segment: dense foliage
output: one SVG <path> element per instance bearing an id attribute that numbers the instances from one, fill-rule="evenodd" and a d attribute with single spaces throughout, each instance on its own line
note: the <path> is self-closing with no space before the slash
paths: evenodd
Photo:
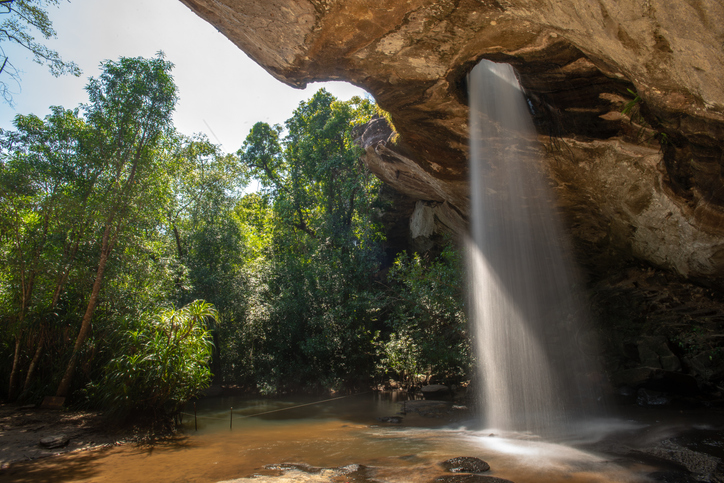
<path id="1" fill-rule="evenodd" d="M 116 334 L 117 356 L 106 365 L 106 372 L 98 388 L 94 388 L 105 405 L 121 413 L 136 411 L 151 411 L 155 413 L 176 413 L 186 401 L 208 386 L 211 379 L 209 364 L 212 348 L 207 323 L 217 318 L 216 310 L 208 303 L 197 300 L 178 310 L 164 309 L 154 314 L 132 322 L 126 330 L 118 330 Z"/>
<path id="2" fill-rule="evenodd" d="M 466 376 L 470 356 L 462 302 L 459 255 L 449 246 L 439 258 L 401 253 L 393 267 L 384 266 L 385 229 L 378 221 L 385 206 L 378 198 L 380 182 L 365 169 L 351 129 L 376 115 L 376 106 L 366 98 L 340 102 L 323 89 L 300 105 L 283 127 L 257 123 L 237 153 L 225 154 L 201 135 L 186 137 L 174 131 L 170 121 L 176 98 L 170 64 L 160 56 L 153 59 L 122 59 L 104 64 L 101 76 L 88 84 L 89 103 L 73 110 L 56 106 L 44 120 L 31 115 L 16 117 L 16 130 L 0 132 L 0 315 L 5 396 L 11 400 L 37 401 L 48 395 L 69 396 L 74 403 L 107 406 L 124 415 L 141 411 L 170 415 L 213 380 L 268 394 L 292 391 L 354 390 L 391 378 L 413 382 L 427 376 L 455 379 Z"/>
<path id="3" fill-rule="evenodd" d="M 388 342 L 381 344 L 384 356 L 382 362 L 388 361 L 403 376 L 422 373 L 432 374 L 447 380 L 456 380 L 468 374 L 470 369 L 471 350 L 463 304 L 461 260 L 459 252 L 447 245 L 438 259 L 426 262 L 417 254 L 411 257 L 403 252 L 397 259 L 391 272 L 391 278 L 401 286 L 393 296 L 396 301 L 391 324 L 393 331 Z"/>
<path id="4" fill-rule="evenodd" d="M 257 328 L 236 351 L 236 366 L 246 362 L 244 373 L 252 378 L 248 381 L 267 393 L 294 388 L 315 389 L 348 387 L 368 380 L 374 369 L 373 333 L 381 327 L 380 312 L 385 302 L 380 291 L 374 288 L 374 277 L 379 267 L 381 230 L 371 217 L 379 182 L 366 171 L 359 161 L 359 152 L 350 136 L 352 125 L 369 120 L 375 109 L 369 101 L 358 99 L 345 103 L 337 102 L 327 91 L 320 91 L 308 101 L 302 103 L 286 124 L 286 136 L 280 140 L 281 128 L 259 123 L 252 130 L 238 155 L 248 172 L 262 183 L 261 195 L 267 199 L 270 236 L 258 268 L 263 275 L 253 286 L 254 297 L 247 320 L 249 327 Z"/>

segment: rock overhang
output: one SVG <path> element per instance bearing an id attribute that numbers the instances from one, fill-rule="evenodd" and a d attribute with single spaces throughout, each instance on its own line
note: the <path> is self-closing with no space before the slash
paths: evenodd
<path id="1" fill-rule="evenodd" d="M 542 163 L 555 182 L 562 208 L 570 219 L 590 220 L 573 225 L 572 232 L 580 239 L 612 244 L 636 257 L 691 277 L 718 278 L 723 276 L 724 227 L 724 5 L 714 0 L 580 1 L 568 0 L 374 0 L 181 0 L 215 26 L 280 81 L 298 87 L 320 80 L 346 80 L 367 90 L 391 116 L 400 135 L 399 142 L 367 144 L 368 160 L 381 178 L 412 198 L 446 204 L 464 218 L 467 214 L 467 122 L 466 75 L 481 58 L 514 64 L 530 101 L 541 140 L 547 151 Z M 605 180 L 624 179 L 632 171 L 642 178 L 624 192 Z M 661 210 L 631 210 L 646 198 L 660 200 Z M 621 113 L 637 95 L 639 111 L 637 120 Z M 607 160 L 594 168 L 596 159 Z"/>

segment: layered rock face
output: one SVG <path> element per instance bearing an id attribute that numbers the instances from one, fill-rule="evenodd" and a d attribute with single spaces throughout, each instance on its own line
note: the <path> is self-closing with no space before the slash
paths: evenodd
<path id="1" fill-rule="evenodd" d="M 346 80 L 366 89 L 391 116 L 400 139 L 394 144 L 378 125 L 362 135 L 371 170 L 424 211 L 414 216 L 460 231 L 464 229 L 468 208 L 466 75 L 481 58 L 513 64 L 520 73 L 546 154 L 540 160 L 554 182 L 564 214 L 580 247 L 600 253 L 626 254 L 706 283 L 719 283 L 724 276 L 724 3 L 712 0 L 180 0 L 210 22 L 279 80 L 295 87 L 322 80 Z"/>

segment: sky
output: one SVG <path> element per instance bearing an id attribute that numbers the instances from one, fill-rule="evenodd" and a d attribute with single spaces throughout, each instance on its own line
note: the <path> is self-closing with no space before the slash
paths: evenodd
<path id="1" fill-rule="evenodd" d="M 174 116 L 174 125 L 183 134 L 205 133 L 213 143 L 220 144 L 226 153 L 238 150 L 255 122 L 283 123 L 301 102 L 310 98 L 319 88 L 324 87 L 342 101 L 366 92 L 348 83 L 336 82 L 310 84 L 305 90 L 295 89 L 276 80 L 215 29 L 178 0 L 72 0 L 68 2 L 61 0 L 57 7 L 49 5 L 48 12 L 58 37 L 44 43 L 60 53 L 64 60 L 75 62 L 84 71 L 80 78 L 67 75 L 56 78 L 49 73 L 47 67 L 37 65 L 23 49 L 9 48 L 6 41 L 3 46 L 13 62 L 21 71 L 21 86 L 11 83 L 14 105 L 10 106 L 0 100 L 0 128 L 13 130 L 12 121 L 16 114 L 33 114 L 43 117 L 49 113 L 49 106 L 56 104 L 70 109 L 88 101 L 84 87 L 88 78 L 98 76 L 100 62 L 107 59 L 116 60 L 120 57 L 151 57 L 161 50 L 175 66 L 172 72 L 178 88 L 179 99 Z"/>

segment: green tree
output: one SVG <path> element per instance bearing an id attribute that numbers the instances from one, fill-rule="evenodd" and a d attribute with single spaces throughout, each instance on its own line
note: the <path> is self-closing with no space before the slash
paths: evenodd
<path id="1" fill-rule="evenodd" d="M 80 68 L 72 62 L 63 61 L 59 54 L 36 40 L 36 31 L 46 40 L 56 37 L 56 35 L 46 10 L 47 6 L 60 4 L 60 0 L 3 0 L 0 4 L 0 66 L 0 94 L 6 103 L 12 104 L 12 94 L 9 87 L 8 79 L 19 85 L 20 81 L 20 72 L 10 59 L 6 52 L 8 45 L 24 49 L 32 53 L 36 63 L 48 66 L 52 75 L 71 74 L 78 77 L 81 73 Z"/>
<path id="2" fill-rule="evenodd" d="M 182 305 L 193 299 L 202 299 L 214 304 L 219 314 L 217 321 L 243 319 L 244 296 L 243 291 L 245 282 L 241 270 L 244 263 L 242 232 L 234 216 L 234 209 L 244 187 L 244 178 L 240 173 L 238 157 L 221 153 L 219 149 L 202 136 L 183 138 L 175 155 L 178 161 L 175 177 L 173 201 L 168 216 L 171 224 L 178 266 L 176 302 Z M 212 333 L 215 339 L 214 372 L 220 374 L 218 332 L 212 325 Z"/>
<path id="3" fill-rule="evenodd" d="M 65 358 L 64 352 L 51 334 L 71 330 L 77 323 L 77 315 L 88 311 L 89 296 L 95 296 L 96 307 L 100 298 L 98 269 L 104 269 L 102 276 L 106 293 L 106 305 L 95 325 L 101 331 L 109 327 L 105 322 L 132 315 L 134 301 L 140 310 L 153 300 L 159 302 L 158 295 L 170 278 L 165 266 L 163 237 L 166 208 L 172 198 L 170 184 L 174 163 L 175 137 L 166 137 L 126 155 L 130 163 L 143 164 L 141 171 L 125 179 L 120 166 L 106 161 L 100 141 L 107 131 L 79 116 L 79 111 L 55 107 L 43 121 L 35 116 L 16 116 L 16 132 L 7 131 L 0 133 L 0 213 L 3 267 L 2 288 L 3 308 L 1 314 L 7 333 L 15 338 L 14 357 L 8 385 L 11 399 L 15 396 L 22 367 L 27 367 L 23 394 L 28 391 L 45 348 L 53 347 L 58 364 Z M 108 230 L 108 218 L 126 218 L 117 228 L 107 245 L 103 246 L 103 236 Z M 113 203 L 123 186 L 133 183 L 133 191 L 124 201 L 116 199 L 120 215 L 114 214 Z M 96 354 L 99 346 L 94 343 L 90 345 L 90 354 Z M 117 293 L 123 304 L 111 301 Z M 22 357 L 23 352 L 33 351 L 31 356 Z M 105 252 L 106 260 L 99 264 L 99 259 Z M 111 246 L 121 246 L 122 250 L 114 251 Z M 127 126 L 139 132 L 138 126 Z M 110 274 L 103 268 L 110 265 Z"/>
<path id="4" fill-rule="evenodd" d="M 84 214 L 91 188 L 97 176 L 97 170 L 81 161 L 77 148 L 85 129 L 85 123 L 78 116 L 78 112 L 55 107 L 45 121 L 33 116 L 17 116 L 15 122 L 18 132 L 4 132 L 0 137 L 2 152 L 0 170 L 0 216 L 5 240 L 9 249 L 3 252 L 5 275 L 3 279 L 14 289 L 6 294 L 5 313 L 12 313 L 8 321 L 15 336 L 15 348 L 9 384 L 9 397 L 14 399 L 20 358 L 20 345 L 23 335 L 36 347 L 26 378 L 24 389 L 28 388 L 42 351 L 48 318 L 56 308 L 88 226 Z"/>
<path id="5" fill-rule="evenodd" d="M 219 315 L 212 305 L 197 299 L 179 310 L 167 309 L 144 315 L 138 320 L 131 323 L 129 328 L 118 333 L 115 342 L 120 346 L 119 355 L 111 360 L 106 366 L 104 379 L 100 384 L 99 396 L 104 400 L 104 405 L 123 415 L 140 411 L 150 411 L 157 415 L 177 413 L 186 401 L 208 386 L 211 379 L 209 364 L 213 346 L 207 325 L 213 322 Z"/>
<path id="6" fill-rule="evenodd" d="M 314 238 L 333 236 L 332 242 L 338 244 L 352 236 L 353 227 L 358 228 L 353 217 L 366 207 L 366 203 L 377 189 L 377 182 L 364 168 L 359 158 L 361 152 L 352 139 L 351 128 L 356 124 L 366 121 L 376 112 L 371 101 L 354 98 L 347 102 L 339 102 L 323 88 L 308 101 L 301 103 L 286 124 L 287 136 L 280 140 L 281 127 L 258 123 L 253 127 L 238 154 L 251 176 L 259 180 L 263 190 L 273 198 L 277 214 L 287 225 Z M 316 234 L 321 229 L 324 233 Z"/>
<path id="7" fill-rule="evenodd" d="M 410 256 L 403 252 L 398 256 L 390 272 L 390 280 L 396 284 L 392 289 L 392 309 L 390 315 L 392 332 L 387 345 L 382 344 L 383 369 L 392 371 L 403 377 L 409 377 L 411 368 L 432 375 L 453 379 L 469 374 L 471 359 L 470 343 L 464 306 L 461 257 L 459 251 L 449 243 L 437 259 L 427 260 L 417 254 Z"/>
<path id="8" fill-rule="evenodd" d="M 422 360 L 419 346 L 408 331 L 406 327 L 402 327 L 396 332 L 392 332 L 386 341 L 380 341 L 377 343 L 379 358 L 378 368 L 385 374 L 392 372 L 396 374 L 398 380 L 405 384 L 413 384 L 417 382 L 414 378 L 424 370 L 421 366 Z"/>
<path id="9" fill-rule="evenodd" d="M 268 338 L 272 337 L 267 330 L 268 312 L 270 308 L 266 298 L 269 279 L 272 275 L 271 262 L 273 258 L 272 245 L 274 233 L 274 213 L 268 196 L 256 192 L 246 194 L 237 202 L 232 215 L 239 230 L 240 238 L 237 252 L 242 262 L 235 269 L 233 292 L 235 303 L 232 310 L 220 315 L 217 326 L 219 359 L 218 374 L 225 380 L 251 388 L 255 387 L 257 373 L 263 372 L 258 365 L 258 360 L 263 359 L 263 345 Z"/>
<path id="10" fill-rule="evenodd" d="M 423 372 L 448 376 L 465 372 L 469 354 L 461 297 L 459 257 L 449 248 L 437 261 L 402 254 L 386 278 L 383 271 L 382 228 L 375 222 L 383 206 L 378 200 L 379 181 L 366 170 L 352 136 L 352 127 L 376 114 L 368 100 L 340 102 L 323 90 L 301 104 L 283 128 L 257 123 L 236 155 L 226 155 L 202 136 L 186 137 L 171 130 L 170 117 L 176 98 L 168 61 L 156 59 L 127 59 L 104 63 L 102 76 L 89 82 L 89 104 L 73 111 L 56 107 L 48 117 L 17 116 L 15 132 L 0 131 L 0 329 L 3 333 L 0 354 L 9 362 L 3 376 L 11 393 L 47 394 L 47 387 L 58 387 L 57 395 L 86 395 L 88 402 L 116 407 L 124 414 L 145 408 L 168 415 L 210 380 L 211 371 L 227 380 L 268 393 L 291 390 L 347 389 L 367 386 L 379 368 L 405 380 Z M 259 193 L 243 192 L 251 178 L 259 180 Z"/>
<path id="11" fill-rule="evenodd" d="M 79 331 L 66 370 L 55 394 L 60 397 L 67 397 L 81 349 L 90 332 L 91 323 L 103 282 L 106 266 L 119 238 L 132 218 L 147 206 L 154 206 L 149 184 L 153 184 L 156 164 L 161 160 L 157 152 L 164 134 L 170 129 L 171 117 L 177 99 L 175 85 L 170 74 L 172 65 L 160 55 L 154 59 L 122 58 L 117 62 L 103 62 L 103 72 L 98 79 L 91 79 L 87 88 L 90 102 L 85 108 L 87 121 L 91 133 L 85 154 L 107 167 L 99 181 L 101 185 L 93 205 L 98 208 L 96 215 L 101 227 L 99 253 L 94 281 Z"/>
<path id="12" fill-rule="evenodd" d="M 350 387 L 369 377 L 374 369 L 373 333 L 381 322 L 378 317 L 381 298 L 373 283 L 380 259 L 380 227 L 373 222 L 371 213 L 379 182 L 368 173 L 359 159 L 361 152 L 352 139 L 350 128 L 374 115 L 373 104 L 357 98 L 347 102 L 339 102 L 322 89 L 308 101 L 302 103 L 286 123 L 286 135 L 281 139 L 282 129 L 261 123 L 255 125 L 238 154 L 250 175 L 260 180 L 262 191 L 272 207 L 271 242 L 257 290 L 247 299 L 254 302 L 246 320 L 247 330 L 255 335 L 249 343 L 258 385 L 263 391 L 274 391 L 289 387 L 312 389 Z"/>

